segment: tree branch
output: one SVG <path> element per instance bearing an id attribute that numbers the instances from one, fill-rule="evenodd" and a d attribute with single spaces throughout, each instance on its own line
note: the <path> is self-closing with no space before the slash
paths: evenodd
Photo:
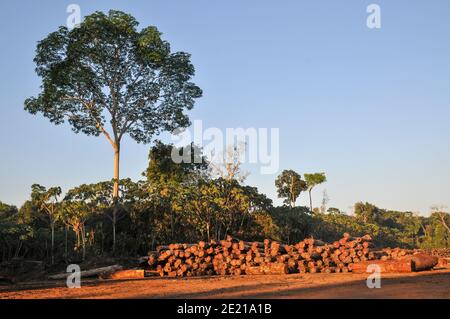
<path id="1" fill-rule="evenodd" d="M 104 134 L 106 138 L 114 149 L 117 148 L 115 141 L 113 141 L 110 135 L 106 130 L 101 123 L 96 117 L 92 111 L 92 102 L 87 101 L 80 97 L 72 97 L 68 96 L 62 99 L 67 100 L 73 100 L 81 102 L 85 107 L 88 111 L 93 119 L 94 119 L 96 123 L 96 127 Z M 76 115 L 72 113 L 72 117 L 76 117 Z"/>
<path id="2" fill-rule="evenodd" d="M 449 234 L 450 234 L 450 228 L 447 224 L 445 220 L 445 213 L 439 213 L 439 216 L 441 220 L 442 225 L 445 227 Z"/>

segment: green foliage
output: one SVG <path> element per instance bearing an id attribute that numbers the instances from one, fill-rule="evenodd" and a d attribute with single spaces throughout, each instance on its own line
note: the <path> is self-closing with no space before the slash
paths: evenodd
<path id="1" fill-rule="evenodd" d="M 419 222 L 421 231 L 421 235 L 419 238 L 419 247 L 425 248 L 450 247 L 450 231 L 448 228 L 450 224 L 450 214 L 442 212 L 433 212 L 429 218 L 425 218 L 421 217 Z"/>
<path id="2" fill-rule="evenodd" d="M 0 202 L 0 262 L 2 261 L 21 256 L 23 249 L 23 242 L 32 236 L 32 229 L 19 223 L 19 216 L 17 208 L 14 206 L 8 205 Z"/>
<path id="3" fill-rule="evenodd" d="M 162 183 L 169 184 L 173 183 L 182 184 L 189 184 L 207 176 L 208 165 L 206 158 L 202 156 L 201 149 L 193 144 L 193 143 L 183 148 L 177 148 L 170 144 L 165 144 L 158 140 L 157 139 L 149 154 L 149 165 L 144 175 L 147 177 L 147 180 L 154 184 Z M 184 158 L 186 160 L 179 163 L 176 163 L 173 158 L 173 154 Z"/>
<path id="4" fill-rule="evenodd" d="M 306 182 L 301 179 L 301 175 L 292 170 L 284 170 L 278 177 L 275 182 L 275 186 L 277 187 L 278 197 L 281 198 L 285 198 L 284 203 L 294 207 L 295 203 L 301 192 L 307 190 L 307 186 Z"/>
<path id="5" fill-rule="evenodd" d="M 238 181 L 219 178 L 220 179 L 207 180 L 183 189 L 179 192 L 174 204 L 174 210 L 183 216 L 182 228 L 186 225 L 193 225 L 194 234 L 191 235 L 195 238 L 214 239 L 220 240 L 231 234 L 244 239 L 248 239 L 252 236 L 248 236 L 249 225 L 258 225 L 258 223 L 263 221 L 263 215 L 266 214 L 271 206 L 271 201 L 263 195 L 258 193 L 256 188 L 240 185 Z M 271 229 L 267 225 L 262 228 Z"/>
<path id="6" fill-rule="evenodd" d="M 378 221 L 380 216 L 380 209 L 377 207 L 369 203 L 365 203 L 359 202 L 354 205 L 354 213 L 357 218 L 358 219 L 365 223 L 374 223 Z"/>
<path id="7" fill-rule="evenodd" d="M 309 209 L 305 207 L 276 207 L 271 210 L 271 214 L 275 224 L 276 224 L 279 229 L 279 239 L 283 242 L 292 244 L 293 243 L 298 242 L 311 235 L 313 230 L 312 227 L 312 218 L 309 213 Z"/>
<path id="8" fill-rule="evenodd" d="M 205 178 L 194 182 L 171 184 L 172 191 L 167 192 L 167 179 L 154 184 L 148 181 L 133 182 L 129 180 L 121 180 L 122 190 L 120 217 L 118 221 L 117 252 L 121 255 L 141 255 L 161 244 L 225 238 L 227 234 L 250 241 L 268 238 L 292 244 L 309 237 L 319 238 L 329 242 L 336 240 L 345 232 L 358 236 L 370 233 L 378 247 L 435 248 L 450 246 L 449 233 L 446 227 L 450 221 L 450 213 L 435 212 L 428 217 L 418 216 L 409 212 L 388 211 L 369 204 L 356 203 L 360 214 L 352 216 L 331 208 L 325 213 L 311 214 L 308 207 L 272 207 L 272 202 L 255 188 L 241 185 L 237 180 L 213 179 Z M 109 181 L 95 184 L 82 185 L 69 190 L 59 207 L 60 214 L 55 227 L 55 255 L 57 261 L 102 255 L 111 253 L 111 198 L 108 194 L 113 182 Z M 33 201 L 29 200 L 18 210 L 14 207 L 0 203 L 0 251 L 3 260 L 17 256 L 26 258 L 51 259 L 50 245 L 51 239 L 45 215 Z M 64 235 L 68 225 L 68 238 Z M 69 251 L 65 251 L 65 246 L 70 247 Z"/>
<path id="9" fill-rule="evenodd" d="M 59 198 L 61 195 L 62 191 L 60 187 L 52 187 L 48 189 L 41 185 L 37 184 L 33 184 L 31 188 L 31 202 L 35 209 L 36 209 L 42 214 L 47 216 L 49 225 L 51 228 L 60 216 L 59 203 Z"/>
<path id="10" fill-rule="evenodd" d="M 25 109 L 33 114 L 41 113 L 53 123 L 58 124 L 68 121 L 74 131 L 97 136 L 103 133 L 107 121 L 105 114 L 109 115 L 113 133 L 112 139 L 117 142 L 127 133 L 138 142 L 148 142 L 162 130 L 171 130 L 189 125 L 189 119 L 182 111 L 192 109 L 195 99 L 201 97 L 202 91 L 190 81 L 194 74 L 194 68 L 190 61 L 189 54 L 182 52 L 171 52 L 169 43 L 161 39 L 161 33 L 153 25 L 137 31 L 138 23 L 132 16 L 119 11 L 111 11 L 107 14 L 96 12 L 86 17 L 79 27 L 69 31 L 66 27 L 61 27 L 38 43 L 35 60 L 37 73 L 42 79 L 42 93 L 25 101 Z"/>
<path id="11" fill-rule="evenodd" d="M 325 214 L 323 210 L 312 213 L 308 207 L 273 207 L 272 201 L 254 187 L 243 185 L 236 179 L 214 178 L 208 174 L 208 166 L 200 151 L 196 153 L 201 160 L 190 163 L 176 163 L 171 160 L 171 154 L 182 150 L 158 141 L 150 152 L 146 180 L 134 182 L 128 178 L 120 181 L 120 202 L 118 214 L 112 215 L 114 202 L 111 193 L 115 181 L 106 181 L 93 184 L 83 184 L 68 191 L 62 200 L 57 200 L 61 192 L 58 187 L 46 188 L 37 184 L 33 185 L 30 199 L 19 209 L 0 202 L 0 245 L 1 261 L 17 257 L 51 260 L 68 262 L 79 261 L 85 258 L 112 254 L 113 229 L 117 229 L 117 244 L 115 252 L 121 256 L 139 256 L 155 249 L 157 245 L 178 242 L 193 242 L 201 240 L 220 240 L 229 235 L 248 241 L 260 241 L 266 238 L 292 244 L 309 237 L 331 242 L 339 238 L 346 232 L 356 236 L 371 234 L 377 246 L 436 248 L 450 246 L 450 214 L 437 209 L 428 217 L 419 216 L 410 212 L 393 211 L 379 208 L 369 203 L 355 203 L 355 215 L 348 215 L 335 208 L 329 208 Z M 55 206 L 54 234 L 50 237 L 48 208 Z M 291 171 L 283 176 L 295 176 Z M 52 238 L 56 244 L 52 250 Z"/>
<path id="12" fill-rule="evenodd" d="M 161 38 L 161 34 L 156 27 L 151 26 L 138 30 L 138 23 L 132 16 L 119 11 L 110 10 L 108 14 L 96 12 L 86 17 L 80 25 L 72 30 L 61 27 L 38 43 L 35 60 L 37 75 L 42 78 L 42 90 L 38 96 L 29 98 L 25 102 L 25 109 L 32 114 L 40 113 L 54 124 L 69 123 L 74 132 L 97 136 L 103 134 L 114 150 L 114 184 L 111 191 L 114 203 L 112 214 L 113 226 L 113 251 L 116 244 L 116 225 L 119 206 L 119 170 L 121 141 L 126 134 L 139 143 L 150 143 L 153 137 L 164 131 L 172 131 L 178 128 L 190 126 L 189 119 L 185 112 L 193 108 L 195 100 L 202 96 L 202 90 L 191 81 L 195 73 L 189 54 L 182 52 L 171 52 L 170 44 Z"/>
<path id="13" fill-rule="evenodd" d="M 4 203 L 0 202 L 0 217 L 2 220 L 5 219 L 9 218 L 17 214 L 18 212 L 16 207 L 14 206 L 8 205 Z"/>
<path id="14" fill-rule="evenodd" d="M 398 229 L 384 227 L 377 224 L 366 223 L 362 223 L 352 216 L 344 214 L 319 214 L 314 216 L 313 220 L 314 226 L 314 236 L 322 239 L 326 241 L 333 241 L 341 237 L 343 233 L 347 232 L 355 236 L 362 236 L 369 233 L 373 238 L 376 245 L 380 247 L 395 246 L 412 247 L 402 242 L 401 233 Z"/>
<path id="15" fill-rule="evenodd" d="M 310 205 L 310 209 L 312 213 L 313 211 L 313 207 L 312 196 L 311 194 L 314 187 L 325 182 L 326 182 L 326 178 L 325 173 L 314 173 L 312 174 L 304 174 L 304 176 L 307 187 L 309 193 Z"/>
<path id="16" fill-rule="evenodd" d="M 325 173 L 315 173 L 311 174 L 305 173 L 304 176 L 305 180 L 307 184 L 308 189 L 311 189 L 318 185 L 323 183 L 326 182 L 326 178 Z"/>

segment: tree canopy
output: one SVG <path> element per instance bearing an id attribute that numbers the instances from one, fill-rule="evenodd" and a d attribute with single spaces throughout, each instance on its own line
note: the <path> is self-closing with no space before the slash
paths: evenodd
<path id="1" fill-rule="evenodd" d="M 200 97 L 203 91 L 189 80 L 194 76 L 194 68 L 190 61 L 189 54 L 182 52 L 171 52 L 169 43 L 161 39 L 161 34 L 156 27 L 152 26 L 137 30 L 138 23 L 132 16 L 119 11 L 112 10 L 107 14 L 96 12 L 86 17 L 79 27 L 72 30 L 61 27 L 38 43 L 35 60 L 37 73 L 42 79 L 42 93 L 25 101 L 25 109 L 33 114 L 41 113 L 56 125 L 68 121 L 74 131 L 97 136 L 103 133 L 115 148 L 126 133 L 136 141 L 147 143 L 162 130 L 171 130 L 189 125 L 189 119 L 183 111 L 193 108 L 195 99 Z M 107 123 L 111 128 L 112 132 L 107 132 Z"/>
<path id="2" fill-rule="evenodd" d="M 326 178 L 325 173 L 315 173 L 311 174 L 306 173 L 304 176 L 309 194 L 310 206 L 310 210 L 313 211 L 312 192 L 313 188 L 318 185 L 323 183 L 326 182 Z"/>
<path id="3" fill-rule="evenodd" d="M 295 207 L 295 203 L 301 192 L 306 190 L 307 186 L 306 182 L 301 179 L 301 175 L 292 170 L 284 170 L 278 177 L 275 182 L 275 186 L 277 187 L 278 196 L 281 198 L 285 198 L 284 203 L 290 205 L 291 207 Z"/>

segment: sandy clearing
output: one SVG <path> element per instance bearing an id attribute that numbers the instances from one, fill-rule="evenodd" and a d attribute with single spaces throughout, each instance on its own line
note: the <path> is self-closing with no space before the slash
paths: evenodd
<path id="1" fill-rule="evenodd" d="M 118 281 L 88 281 L 79 289 L 70 289 L 63 287 L 63 283 L 57 283 L 58 287 L 50 287 L 56 283 L 43 283 L 0 287 L 0 299 L 48 299 L 71 298 L 93 299 L 130 298 L 176 298 L 180 299 L 217 298 L 233 299 L 242 298 L 300 298 L 304 299 L 313 298 L 412 298 L 416 299 L 433 298 L 441 298 L 450 299 L 450 269 L 408 274 L 391 274 L 382 276 L 382 289 L 368 289 L 366 285 L 367 274 L 302 274 L 290 275 L 226 277 L 179 279 L 171 279 L 151 278 L 140 280 Z"/>

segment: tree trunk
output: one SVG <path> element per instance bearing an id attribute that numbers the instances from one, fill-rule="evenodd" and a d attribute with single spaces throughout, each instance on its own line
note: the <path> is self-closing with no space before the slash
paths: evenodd
<path id="1" fill-rule="evenodd" d="M 82 260 L 85 261 L 86 254 L 85 239 L 85 231 L 84 224 L 81 228 L 81 233 L 82 249 Z"/>
<path id="2" fill-rule="evenodd" d="M 114 180 L 113 195 L 113 199 L 118 199 L 119 195 L 119 180 L 120 176 L 119 172 L 120 156 L 120 147 L 121 146 L 117 145 L 114 151 Z"/>
<path id="3" fill-rule="evenodd" d="M 294 198 L 293 187 L 293 178 L 291 175 L 290 191 L 291 208 L 294 208 L 295 206 L 296 199 Z"/>
<path id="4" fill-rule="evenodd" d="M 55 224 L 53 220 L 51 223 L 51 263 L 53 266 L 54 262 L 54 245 L 55 229 Z"/>
<path id="5" fill-rule="evenodd" d="M 313 207 L 312 202 L 312 197 L 311 192 L 312 194 L 312 189 L 310 189 L 309 192 L 310 208 L 311 213 L 313 210 L 313 208 L 312 205 Z"/>
<path id="6" fill-rule="evenodd" d="M 171 229 L 171 240 L 173 241 L 175 239 L 174 232 L 175 231 L 174 228 L 174 218 L 173 214 L 174 215 L 172 210 L 171 209 L 170 219 L 171 227 L 170 225 Z"/>
<path id="7" fill-rule="evenodd" d="M 113 198 L 113 214 L 112 218 L 113 236 L 113 245 L 112 249 L 114 254 L 116 248 L 116 228 L 117 216 L 119 208 L 119 185 L 120 173 L 119 169 L 120 163 L 120 146 L 117 142 L 116 145 L 114 152 L 114 175 Z"/>
<path id="8" fill-rule="evenodd" d="M 101 255 L 103 255 L 104 251 L 104 242 L 105 236 L 103 227 L 103 223 L 101 223 L 100 225 L 101 229 L 100 227 L 101 233 Z"/>
<path id="9" fill-rule="evenodd" d="M 78 252 L 81 246 L 81 243 L 80 232 L 79 228 L 75 229 L 74 230 L 76 237 L 76 251 Z"/>
<path id="10" fill-rule="evenodd" d="M 16 251 L 14 257 L 17 258 L 19 257 L 20 253 L 23 243 L 20 239 L 18 242 Z"/>
<path id="11" fill-rule="evenodd" d="M 65 261 L 67 264 L 68 260 L 68 230 L 69 226 L 67 225 L 65 225 Z"/>
<path id="12" fill-rule="evenodd" d="M 445 215 L 444 213 L 440 213 L 439 216 L 441 220 L 441 222 L 442 224 L 449 234 L 450 234 L 450 228 L 447 224 L 445 219 Z"/>

